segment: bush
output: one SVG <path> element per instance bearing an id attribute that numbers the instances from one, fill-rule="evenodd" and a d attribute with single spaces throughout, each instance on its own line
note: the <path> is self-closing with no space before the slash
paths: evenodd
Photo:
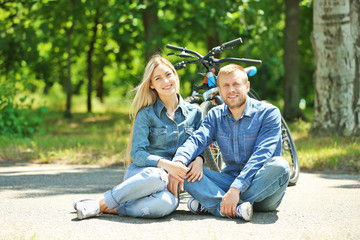
<path id="1" fill-rule="evenodd" d="M 46 114 L 48 110 L 45 106 L 41 107 L 37 110 L 32 110 L 33 101 L 30 101 L 30 103 L 25 105 L 26 97 L 20 98 L 20 104 L 24 105 L 21 106 L 15 102 L 15 95 L 17 91 L 14 83 L 5 81 L 1 81 L 0 84 L 0 135 L 15 135 L 23 137 L 24 136 L 32 136 L 38 129 L 42 121 L 41 115 Z"/>

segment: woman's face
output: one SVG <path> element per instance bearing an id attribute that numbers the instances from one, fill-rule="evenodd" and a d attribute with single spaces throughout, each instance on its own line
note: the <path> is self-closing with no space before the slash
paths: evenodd
<path id="1" fill-rule="evenodd" d="M 150 82 L 150 88 L 156 90 L 159 96 L 159 97 L 163 97 L 170 96 L 174 94 L 176 94 L 176 88 L 177 80 L 175 75 L 171 69 L 171 68 L 164 64 L 159 64 L 154 70 L 151 77 Z"/>

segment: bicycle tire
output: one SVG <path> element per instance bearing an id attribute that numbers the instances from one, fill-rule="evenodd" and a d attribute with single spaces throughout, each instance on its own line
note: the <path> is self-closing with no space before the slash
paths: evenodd
<path id="1" fill-rule="evenodd" d="M 294 186 L 297 182 L 299 177 L 300 172 L 300 168 L 299 161 L 294 141 L 293 140 L 289 129 L 285 121 L 282 116 L 281 123 L 282 144 L 282 155 L 289 164 L 290 168 L 290 180 L 288 185 L 290 186 Z"/>
<path id="2" fill-rule="evenodd" d="M 210 146 L 206 148 L 204 152 L 205 158 L 205 166 L 215 171 L 216 171 L 220 172 L 223 167 L 224 163 L 222 157 L 220 149 L 216 141 L 214 141 Z M 200 106 L 201 109 L 204 117 L 206 116 L 210 109 L 218 105 L 214 102 L 210 101 L 204 101 Z"/>

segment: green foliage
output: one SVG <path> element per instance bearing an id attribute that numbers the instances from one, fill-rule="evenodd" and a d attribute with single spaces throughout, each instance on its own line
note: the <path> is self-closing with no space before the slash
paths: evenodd
<path id="1" fill-rule="evenodd" d="M 8 136 L 14 135 L 21 136 L 32 136 L 38 129 L 42 121 L 43 114 L 47 113 L 47 108 L 44 106 L 34 111 L 31 108 L 33 101 L 30 101 L 30 103 L 25 104 L 27 97 L 25 96 L 19 99 L 20 103 L 19 104 L 15 103 L 14 97 L 15 99 L 16 89 L 15 84 L 10 81 L 6 82 L 0 81 L 0 134 Z"/>
<path id="2" fill-rule="evenodd" d="M 165 44 L 169 43 L 194 49 L 203 54 L 207 52 L 207 39 L 218 36 L 220 43 L 242 37 L 244 44 L 224 53 L 222 57 L 239 57 L 260 59 L 264 62 L 259 68 L 258 74 L 251 79 L 252 85 L 262 98 L 277 101 L 282 98 L 283 58 L 284 3 L 280 0 L 225 0 L 220 2 L 215 0 L 204 1 L 196 0 L 151 1 L 105 0 L 91 1 L 87 0 L 73 1 L 6 1 L 0 5 L 0 77 L 11 79 L 26 75 L 28 79 L 27 90 L 36 91 L 41 87 L 44 94 L 48 94 L 56 83 L 66 88 L 65 84 L 71 64 L 72 91 L 76 94 L 86 94 L 88 66 L 87 56 L 93 37 L 95 27 L 96 31 L 91 71 L 94 84 L 94 92 L 102 87 L 105 97 L 120 92 L 125 94 L 139 83 L 148 52 L 156 46 L 161 46 L 159 50 L 166 54 Z M 312 76 L 314 68 L 310 34 L 312 30 L 312 0 L 303 0 L 300 5 L 301 10 L 299 50 L 301 96 L 311 105 L 313 101 Z M 156 13 L 159 22 L 150 27 L 153 33 L 150 41 L 145 42 L 145 31 L 143 15 L 151 10 Z M 194 68 L 180 71 L 183 95 L 190 94 L 189 84 L 194 78 Z M 72 57 L 70 64 L 68 60 L 69 51 Z"/>

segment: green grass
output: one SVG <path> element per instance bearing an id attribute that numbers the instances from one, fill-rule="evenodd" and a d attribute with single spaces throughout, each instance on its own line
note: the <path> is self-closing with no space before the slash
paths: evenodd
<path id="1" fill-rule="evenodd" d="M 296 146 L 299 159 L 300 165 L 303 170 L 330 170 L 360 173 L 360 136 L 352 137 L 341 137 L 336 135 L 330 136 L 315 136 L 310 133 L 311 123 L 301 121 L 289 124 Z"/>
<path id="2" fill-rule="evenodd" d="M 106 166 L 123 165 L 131 126 L 129 118 L 129 101 L 113 98 L 105 103 L 94 102 L 94 114 L 83 113 L 87 110 L 82 103 L 87 99 L 83 97 L 74 97 L 74 117 L 70 119 L 64 119 L 63 112 L 55 111 L 56 106 L 51 107 L 43 122 L 42 128 L 46 134 L 37 134 L 31 138 L 21 138 L 0 136 L 0 161 L 23 161 L 35 163 L 80 164 L 97 164 Z M 333 170 L 360 173 L 360 137 L 342 137 L 338 136 L 320 137 L 310 134 L 311 123 L 300 121 L 289 124 L 297 149 L 300 165 L 303 170 Z M 311 120 L 311 114 L 307 114 Z"/>
<path id="3" fill-rule="evenodd" d="M 50 112 L 47 116 L 43 123 L 43 130 L 45 130 L 45 134 L 37 134 L 32 138 L 0 137 L 0 160 L 5 161 L 26 161 L 38 163 L 82 164 L 89 164 L 112 165 L 123 164 L 123 161 L 128 140 L 131 126 L 128 113 L 99 113 L 93 114 L 75 113 L 73 119 L 63 119 L 63 112 Z"/>

